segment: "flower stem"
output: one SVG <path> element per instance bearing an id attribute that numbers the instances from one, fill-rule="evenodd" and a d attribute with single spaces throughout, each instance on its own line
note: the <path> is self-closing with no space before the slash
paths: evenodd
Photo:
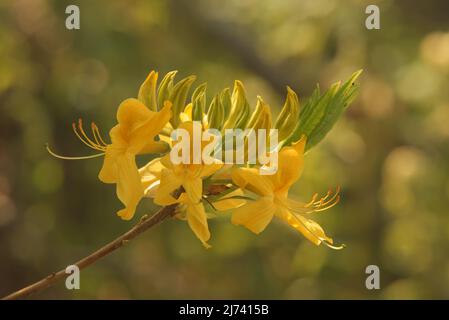
<path id="1" fill-rule="evenodd" d="M 82 269 L 96 262 L 103 257 L 113 252 L 140 234 L 158 224 L 167 218 L 174 216 L 176 205 L 171 205 L 161 209 L 150 218 L 145 216 L 131 229 L 125 233 L 96 251 L 73 264 Z M 2 298 L 2 300 L 12 300 L 22 298 L 45 289 L 59 281 L 66 278 L 69 274 L 66 273 L 66 269 L 65 268 L 57 272 L 51 274 L 39 281 L 12 293 Z"/>

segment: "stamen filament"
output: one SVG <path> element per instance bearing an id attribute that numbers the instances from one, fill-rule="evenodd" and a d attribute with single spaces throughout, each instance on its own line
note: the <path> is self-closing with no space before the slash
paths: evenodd
<path id="1" fill-rule="evenodd" d="M 91 125 L 95 140 L 96 140 L 99 145 L 107 146 L 107 142 L 106 144 L 102 137 L 97 126 L 93 121 Z"/>
<path id="2" fill-rule="evenodd" d="M 338 246 L 336 246 L 330 243 L 326 240 L 322 240 L 322 244 L 323 243 L 328 247 L 335 250 L 340 250 L 345 248 L 347 246 L 344 244 L 342 244 Z"/>
<path id="3" fill-rule="evenodd" d="M 315 203 L 317 196 L 318 198 L 318 193 L 315 193 L 312 197 L 311 201 L 305 205 L 305 207 L 309 207 Z"/>
<path id="4" fill-rule="evenodd" d="M 335 200 L 339 195 L 340 191 L 340 187 L 338 186 L 336 189 L 336 190 L 333 197 L 332 198 L 327 200 L 328 201 L 323 201 L 326 200 L 332 193 L 330 189 L 327 194 L 327 195 L 314 203 L 314 207 L 320 207 L 325 206 L 329 203 Z"/>
<path id="5" fill-rule="evenodd" d="M 105 147 L 99 145 L 94 142 L 88 137 L 83 128 L 82 119 L 79 119 L 78 122 L 78 127 L 81 133 L 88 143 L 91 144 L 92 148 L 103 151 L 105 150 Z"/>
<path id="6" fill-rule="evenodd" d="M 101 151 L 103 151 L 103 150 L 96 147 L 92 145 L 87 141 L 79 134 L 75 123 L 72 123 L 72 127 L 73 131 L 80 141 L 84 144 L 90 148 Z"/>
<path id="7" fill-rule="evenodd" d="M 335 199 L 335 201 L 329 205 L 327 205 L 327 206 L 315 209 L 314 212 L 317 212 L 324 211 L 331 208 L 339 203 L 340 199 L 340 198 L 339 194 Z"/>
<path id="8" fill-rule="evenodd" d="M 52 151 L 50 148 L 48 144 L 46 144 L 46 148 L 49 153 L 53 156 L 60 159 L 67 160 L 82 160 L 96 158 L 104 155 L 104 153 L 94 154 L 94 155 L 75 157 L 65 156 L 59 155 Z"/>

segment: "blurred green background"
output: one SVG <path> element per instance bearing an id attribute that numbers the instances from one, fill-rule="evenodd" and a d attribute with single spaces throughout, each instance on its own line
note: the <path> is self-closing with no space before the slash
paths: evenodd
<path id="1" fill-rule="evenodd" d="M 197 84 L 207 81 L 209 97 L 239 78 L 244 82 L 253 107 L 258 93 L 276 110 L 283 104 L 285 85 L 291 85 L 304 100 L 318 82 L 324 88 L 336 80 L 347 79 L 353 71 L 363 68 L 360 95 L 326 140 L 308 154 L 304 176 L 294 188 L 298 196 L 306 200 L 315 192 L 325 193 L 329 187 L 342 186 L 342 203 L 317 217 L 329 235 L 348 246 L 342 252 L 314 246 L 283 223 L 273 223 L 259 237 L 242 228 L 231 225 L 227 216 L 210 222 L 212 250 L 205 250 L 184 222 L 170 220 L 144 234 L 113 254 L 81 272 L 81 290 L 68 291 L 62 282 L 32 298 L 225 298 L 346 299 L 449 298 L 449 54 L 449 1 L 375 1 L 381 11 L 381 30 L 365 29 L 365 7 L 373 1 L 302 0 L 190 1 L 185 0 L 117 1 L 0 1 L 0 295 L 4 295 L 78 260 L 130 228 L 142 214 L 156 211 L 150 202 L 142 203 L 134 220 L 126 223 L 114 215 L 121 205 L 116 198 L 114 185 L 104 185 L 96 178 L 103 160 L 65 161 L 52 158 L 43 147 L 47 142 L 62 154 L 83 155 L 91 153 L 72 135 L 71 122 L 81 117 L 87 122 L 94 120 L 104 132 L 114 124 L 116 109 L 121 100 L 136 95 L 139 86 L 152 68 L 164 73 L 177 68 L 180 72 L 178 78 L 192 73 L 198 76 Z M 70 4 L 80 5 L 81 30 L 71 31 L 65 29 L 65 7 Z M 365 289 L 365 267 L 371 264 L 379 265 L 381 273 L 381 290 Z"/>

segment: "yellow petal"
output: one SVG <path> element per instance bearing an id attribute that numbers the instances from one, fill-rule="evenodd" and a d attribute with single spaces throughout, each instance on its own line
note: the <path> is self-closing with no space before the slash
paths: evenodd
<path id="1" fill-rule="evenodd" d="M 272 181 L 275 186 L 276 190 L 281 191 L 287 191 L 300 177 L 302 173 L 304 165 L 304 149 L 306 140 L 304 137 L 292 146 L 283 148 L 279 153 L 278 158 L 278 170 L 275 175 L 268 176 Z"/>
<path id="2" fill-rule="evenodd" d="M 138 203 L 143 196 L 143 189 L 136 164 L 134 155 L 128 153 L 124 153 L 116 158 L 118 178 L 117 181 L 117 195 L 119 199 L 126 207 L 117 213 L 122 219 L 127 220 L 131 219 L 133 216 Z"/>
<path id="3" fill-rule="evenodd" d="M 159 205 L 163 206 L 173 204 L 179 202 L 170 194 L 181 186 L 183 181 L 170 170 L 164 168 L 161 173 L 160 185 L 159 185 L 154 202 Z"/>
<path id="4" fill-rule="evenodd" d="M 231 175 L 233 166 L 232 164 L 224 164 L 220 170 L 215 173 L 212 177 L 212 180 L 230 180 L 232 179 Z"/>
<path id="5" fill-rule="evenodd" d="M 117 120 L 119 124 L 131 130 L 140 123 L 148 119 L 152 113 L 143 103 L 136 99 L 131 98 L 123 101 L 119 106 L 117 112 Z"/>
<path id="6" fill-rule="evenodd" d="M 160 179 L 161 175 L 161 172 L 164 168 L 160 161 L 160 158 L 156 158 L 151 161 L 141 168 L 140 167 L 139 172 L 144 190 L 147 188 L 156 181 Z"/>
<path id="7" fill-rule="evenodd" d="M 224 197 L 217 201 L 213 201 L 213 207 L 219 211 L 226 211 L 228 210 L 235 209 L 245 204 L 247 201 L 243 199 L 233 199 L 230 197 L 237 196 L 243 196 L 244 194 L 242 190 L 241 189 L 237 189 L 232 192 L 228 194 Z"/>
<path id="8" fill-rule="evenodd" d="M 245 205 L 238 208 L 233 211 L 231 222 L 236 225 L 242 225 L 257 234 L 263 231 L 266 227 L 271 221 L 276 211 L 276 207 L 271 198 L 264 197 L 254 201 L 250 201 Z"/>
<path id="9" fill-rule="evenodd" d="M 202 179 L 200 178 L 191 178 L 187 179 L 184 179 L 182 184 L 191 202 L 196 203 L 200 201 L 202 197 L 202 189 L 203 191 L 202 184 Z"/>
<path id="10" fill-rule="evenodd" d="M 290 225 L 300 232 L 310 241 L 316 245 L 320 245 L 322 241 L 326 241 L 331 244 L 333 243 L 333 240 L 327 236 L 322 228 L 319 224 L 312 220 L 304 217 L 300 215 L 294 215 L 286 209 L 282 209 L 284 210 L 280 210 L 278 216 L 280 217 Z"/>
<path id="11" fill-rule="evenodd" d="M 200 173 L 200 177 L 207 177 L 213 174 L 219 170 L 223 167 L 223 163 L 217 161 L 217 162 L 210 164 L 206 164 L 202 165 L 202 168 Z"/>
<path id="12" fill-rule="evenodd" d="M 261 176 L 258 169 L 254 168 L 234 168 L 232 172 L 232 179 L 235 184 L 243 189 L 247 189 L 258 194 L 263 196 L 272 195 L 274 188 L 273 184 L 268 176 Z"/>
<path id="13" fill-rule="evenodd" d="M 108 145 L 106 149 L 102 167 L 99 174 L 99 180 L 105 183 L 116 183 L 118 178 L 118 170 L 116 160 L 118 156 L 121 152 L 116 147 L 112 145 Z"/>
<path id="14" fill-rule="evenodd" d="M 171 103 L 167 101 L 159 112 L 155 112 L 147 111 L 151 114 L 144 121 L 136 125 L 129 134 L 129 146 L 130 152 L 137 154 L 142 152 L 143 149 L 149 149 L 145 147 L 150 143 L 154 143 L 152 141 L 156 135 L 160 132 L 171 117 Z"/>
<path id="15" fill-rule="evenodd" d="M 187 216 L 187 221 L 190 227 L 196 236 L 202 243 L 206 248 L 210 248 L 210 245 L 206 243 L 210 238 L 210 233 L 208 228 L 207 217 L 202 203 L 193 204 L 189 203 L 186 208 Z"/>
<path id="16" fill-rule="evenodd" d="M 109 135 L 114 146 L 116 148 L 121 148 L 126 149 L 128 145 L 128 141 L 125 139 L 126 133 L 126 128 L 128 128 L 123 126 L 119 124 L 115 126 L 109 131 Z"/>
<path id="17" fill-rule="evenodd" d="M 141 150 L 139 153 L 141 154 L 162 153 L 169 151 L 170 147 L 165 141 L 149 141 Z"/>

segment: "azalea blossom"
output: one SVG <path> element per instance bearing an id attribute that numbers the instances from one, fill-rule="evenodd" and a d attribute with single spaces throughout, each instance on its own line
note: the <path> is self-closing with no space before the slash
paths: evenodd
<path id="1" fill-rule="evenodd" d="M 48 151 L 57 158 L 73 160 L 88 159 L 105 156 L 98 178 L 105 183 L 116 184 L 117 197 L 125 207 L 116 213 L 125 221 L 133 218 L 138 204 L 143 198 L 150 199 L 158 206 L 176 205 L 172 215 L 186 221 L 195 235 L 207 249 L 211 236 L 208 220 L 214 216 L 230 214 L 232 224 L 242 225 L 258 235 L 276 217 L 290 225 L 316 245 L 324 244 L 336 250 L 344 246 L 333 246 L 333 241 L 318 223 L 309 218 L 311 214 L 326 210 L 337 204 L 340 199 L 339 188 L 318 200 L 316 193 L 307 204 L 296 200 L 289 195 L 289 189 L 300 179 L 304 166 L 304 153 L 323 139 L 355 96 L 355 81 L 362 71 L 355 72 L 344 84 L 336 83 L 322 95 L 317 88 L 301 109 L 297 95 L 291 88 L 287 86 L 287 97 L 277 119 L 273 122 L 271 107 L 258 96 L 256 107 L 252 109 L 247 100 L 243 82 L 236 80 L 232 92 L 228 87 L 215 95 L 207 107 L 205 83 L 195 89 L 189 101 L 189 90 L 196 76 L 189 76 L 175 83 L 176 71 L 168 72 L 158 85 L 158 73 L 152 70 L 140 87 L 137 97 L 124 100 L 119 106 L 117 112 L 117 124 L 109 132 L 111 143 L 105 142 L 96 125 L 92 123 L 90 136 L 86 133 L 81 120 L 72 126 L 74 133 L 86 145 L 100 153 L 81 157 L 69 157 L 58 155 L 47 147 Z M 211 157 L 203 158 L 203 150 L 216 150 L 240 157 L 242 161 L 237 163 Z M 222 143 L 229 130 L 239 130 L 242 143 Z M 139 169 L 136 163 L 136 157 L 144 154 L 152 155 L 152 159 Z M 264 157 L 255 161 L 251 151 L 255 144 Z M 184 134 L 176 135 L 177 132 L 187 133 L 188 147 L 180 148 Z M 222 142 L 208 149 L 216 136 Z M 199 139 L 194 140 L 194 130 L 200 130 Z M 267 164 L 276 170 L 261 171 Z M 175 161 L 173 154 L 189 161 Z M 209 129 L 219 134 L 207 134 Z"/>
<path id="2" fill-rule="evenodd" d="M 338 192 L 328 200 L 324 197 L 319 201 L 315 201 L 316 196 L 308 203 L 302 203 L 288 198 L 288 193 L 290 188 L 300 177 L 302 173 L 304 165 L 304 151 L 306 143 L 306 138 L 302 137 L 299 141 L 291 146 L 283 148 L 279 154 L 279 167 L 277 172 L 273 175 L 260 175 L 256 168 L 235 168 L 232 174 L 232 178 L 235 184 L 244 189 L 252 192 L 259 196 L 258 200 L 248 202 L 247 204 L 234 210 L 232 216 L 232 223 L 239 225 L 243 225 L 256 234 L 261 233 L 276 215 L 300 232 L 309 240 L 317 245 L 324 243 L 333 248 L 341 248 L 332 245 L 333 240 L 327 236 L 319 224 L 305 216 L 314 212 L 322 211 L 331 207 L 338 203 L 339 199 Z"/>

